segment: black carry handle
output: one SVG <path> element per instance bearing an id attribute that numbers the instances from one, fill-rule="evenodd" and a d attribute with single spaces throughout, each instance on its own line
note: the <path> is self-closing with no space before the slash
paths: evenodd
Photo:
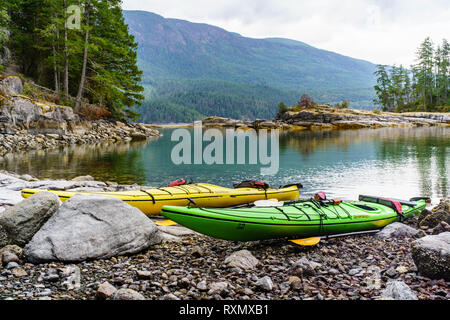
<path id="1" fill-rule="evenodd" d="M 196 202 L 192 199 L 190 198 L 186 199 L 189 201 L 188 207 L 189 206 L 190 208 L 191 204 L 195 206 L 197 206 Z"/>
<path id="2" fill-rule="evenodd" d="M 261 188 L 265 190 L 269 189 L 270 188 L 269 184 L 268 184 L 264 182 L 252 180 L 247 180 L 245 181 L 234 183 L 234 187 L 235 189 L 244 188 Z"/>

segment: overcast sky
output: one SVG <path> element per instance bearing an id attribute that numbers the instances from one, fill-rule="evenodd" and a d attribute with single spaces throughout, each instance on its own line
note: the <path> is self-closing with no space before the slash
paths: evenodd
<path id="1" fill-rule="evenodd" d="M 408 66 L 414 63 L 416 49 L 427 36 L 431 37 L 435 44 L 442 43 L 443 37 L 450 41 L 450 0 L 123 0 L 123 9 L 132 10 L 143 10 L 153 12 L 168 18 L 175 18 L 197 22 L 212 24 L 248 37 L 257 38 L 280 37 L 298 40 L 319 48 L 381 64 L 402 64 Z"/>

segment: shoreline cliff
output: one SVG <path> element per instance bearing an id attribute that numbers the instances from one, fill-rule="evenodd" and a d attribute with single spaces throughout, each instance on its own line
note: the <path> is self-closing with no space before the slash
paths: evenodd
<path id="1" fill-rule="evenodd" d="M 114 121 L 99 120 L 95 121 L 86 119 L 75 113 L 71 107 L 58 105 L 45 101 L 39 101 L 23 95 L 23 81 L 17 77 L 7 77 L 0 81 L 0 156 L 19 151 L 47 149 L 76 144 L 94 144 L 102 142 L 117 142 L 144 141 L 148 139 L 161 136 L 160 132 L 152 126 Z"/>

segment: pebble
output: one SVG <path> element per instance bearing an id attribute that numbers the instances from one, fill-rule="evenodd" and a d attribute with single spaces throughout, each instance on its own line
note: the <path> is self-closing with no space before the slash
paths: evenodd
<path id="1" fill-rule="evenodd" d="M 7 251 L 2 254 L 2 259 L 1 259 L 4 266 L 5 266 L 12 262 L 17 263 L 21 262 L 20 261 L 20 260 L 16 254 L 12 252 L 8 251 Z"/>
<path id="2" fill-rule="evenodd" d="M 120 289 L 115 292 L 114 293 L 111 297 L 111 300 L 146 300 L 144 296 L 134 290 L 124 288 L 126 289 Z"/>
<path id="3" fill-rule="evenodd" d="M 264 276 L 264 277 L 258 280 L 255 285 L 259 288 L 266 291 L 272 291 L 273 287 L 273 283 L 271 278 L 267 276 Z"/>
<path id="4" fill-rule="evenodd" d="M 96 298 L 100 300 L 102 300 L 109 299 L 117 290 L 115 287 L 108 282 L 103 282 L 98 288 L 96 294 Z"/>
<path id="5" fill-rule="evenodd" d="M 204 280 L 200 282 L 199 282 L 196 287 L 198 290 L 202 291 L 206 291 L 207 289 L 207 284 L 205 280 Z"/>
<path id="6" fill-rule="evenodd" d="M 398 274 L 397 270 L 396 270 L 392 268 L 391 268 L 385 272 L 386 275 L 391 278 L 395 278 L 399 275 Z"/>
<path id="7" fill-rule="evenodd" d="M 19 264 L 16 262 L 10 262 L 6 265 L 6 269 L 11 269 L 19 267 Z"/>

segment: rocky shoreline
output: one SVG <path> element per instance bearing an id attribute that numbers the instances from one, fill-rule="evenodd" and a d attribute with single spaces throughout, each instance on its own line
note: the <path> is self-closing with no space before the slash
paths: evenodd
<path id="1" fill-rule="evenodd" d="M 389 226 L 376 235 L 355 236 L 325 240 L 315 247 L 300 247 L 283 240 L 240 243 L 217 240 L 196 233 L 180 226 L 158 227 L 154 224 L 160 217 L 146 218 L 131 209 L 106 199 L 73 199 L 62 205 L 48 193 L 42 193 L 41 199 L 35 199 L 31 209 L 20 197 L 20 187 L 51 187 L 63 190 L 114 190 L 137 189 L 137 186 L 113 186 L 84 177 L 69 181 L 40 181 L 32 177 L 2 172 L 0 176 L 0 196 L 9 195 L 9 199 L 0 199 L 0 206 L 7 210 L 0 214 L 0 226 L 10 228 L 13 224 L 8 220 L 11 210 L 18 212 L 50 212 L 48 220 L 35 222 L 42 225 L 27 244 L 18 245 L 15 236 L 24 232 L 5 233 L 10 236 L 8 245 L 0 244 L 0 299 L 15 300 L 85 300 L 102 299 L 125 300 L 327 300 L 449 300 L 450 263 L 450 200 L 444 200 L 431 211 L 425 210 L 419 218 L 409 220 L 407 224 L 397 223 Z M 71 226 L 84 226 L 83 222 L 103 228 L 101 233 L 108 235 L 119 223 L 109 216 L 119 217 L 126 234 L 134 233 L 133 237 L 126 239 L 110 235 L 107 242 L 98 233 L 75 232 L 76 236 L 81 238 L 87 233 L 96 246 L 79 247 L 72 234 L 60 226 L 71 221 Z M 53 240 L 50 251 L 57 255 L 32 264 L 30 257 L 46 257 L 45 240 L 48 236 Z M 107 215 L 102 216 L 96 201 L 108 206 Z M 141 228 L 127 222 L 144 218 Z M 150 242 L 136 242 L 142 233 L 149 232 L 145 238 Z M 113 249 L 115 254 L 102 258 L 95 257 Z M 76 250 L 62 249 L 69 241 Z M 105 251 L 105 241 L 113 246 Z"/>
<path id="2" fill-rule="evenodd" d="M 333 130 L 378 128 L 389 127 L 413 127 L 436 126 L 450 126 L 450 113 L 390 113 L 382 112 L 376 113 L 369 111 L 336 108 L 329 106 L 318 106 L 314 107 L 303 108 L 297 107 L 296 111 L 288 111 L 283 113 L 279 113 L 273 120 L 263 120 L 247 121 L 218 117 L 208 117 L 202 121 L 203 126 L 208 127 L 240 128 L 243 129 L 269 129 L 292 130 Z"/>
<path id="3" fill-rule="evenodd" d="M 77 144 L 95 144 L 103 142 L 118 142 L 141 141 L 160 136 L 160 132 L 150 126 L 142 124 L 133 124 L 100 120 L 96 121 L 86 120 L 73 112 L 72 108 L 58 105 L 43 101 L 37 101 L 22 95 L 23 89 L 22 79 L 15 77 L 8 77 L 0 81 L 0 157 L 12 152 L 45 149 L 49 149 Z"/>

